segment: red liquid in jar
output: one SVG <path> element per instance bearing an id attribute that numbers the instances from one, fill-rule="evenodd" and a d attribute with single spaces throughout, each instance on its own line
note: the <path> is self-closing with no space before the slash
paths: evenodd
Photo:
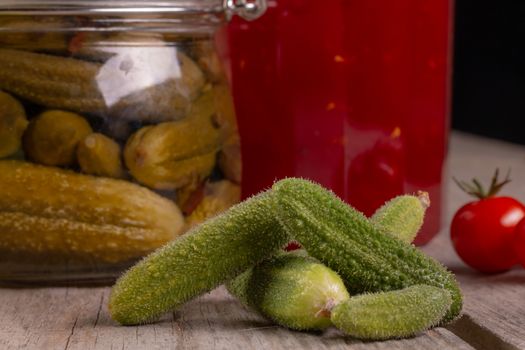
<path id="1" fill-rule="evenodd" d="M 243 195 L 247 196 L 270 186 L 274 180 L 289 176 L 307 177 L 328 187 L 369 216 L 385 201 L 400 193 L 413 193 L 419 190 L 428 191 L 432 202 L 424 227 L 416 242 L 423 245 L 436 234 L 439 228 L 442 209 L 442 182 L 445 162 L 448 127 L 449 98 L 451 1 L 435 0 L 373 0 L 361 1 L 339 0 L 320 1 L 298 0 L 270 0 L 268 12 L 258 20 L 249 23 L 234 19 L 228 30 L 232 82 L 241 135 L 243 164 Z"/>

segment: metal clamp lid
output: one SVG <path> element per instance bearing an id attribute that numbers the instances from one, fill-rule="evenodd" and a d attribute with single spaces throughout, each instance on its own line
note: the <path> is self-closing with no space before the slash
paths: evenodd
<path id="1" fill-rule="evenodd" d="M 224 0 L 223 6 L 226 12 L 229 19 L 233 15 L 237 15 L 244 19 L 249 21 L 254 20 L 258 18 L 264 14 L 267 9 L 267 4 L 266 0 Z"/>

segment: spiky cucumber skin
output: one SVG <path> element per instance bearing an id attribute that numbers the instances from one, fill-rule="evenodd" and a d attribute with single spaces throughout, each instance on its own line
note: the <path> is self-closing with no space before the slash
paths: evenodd
<path id="1" fill-rule="evenodd" d="M 148 256 L 124 274 L 113 287 L 109 302 L 109 309 L 112 318 L 123 325 L 141 324 L 154 320 L 167 311 L 175 309 L 191 299 L 210 290 L 231 279 L 251 266 L 276 253 L 288 242 L 289 238 L 272 213 L 271 197 L 265 192 L 234 206 L 222 214 L 196 227 L 186 234 Z"/>
<path id="2" fill-rule="evenodd" d="M 401 338 L 413 336 L 434 326 L 441 320 L 450 307 L 452 300 L 449 292 L 442 288 L 425 285 L 415 285 L 401 290 L 359 295 L 337 305 L 332 309 L 331 320 L 335 326 L 350 336 L 365 340 L 384 340 L 394 338 Z"/>
<path id="3" fill-rule="evenodd" d="M 416 196 L 410 195 L 402 195 L 394 198 L 387 202 L 374 213 L 370 220 L 374 225 L 383 232 L 391 235 L 407 243 L 411 243 L 414 239 L 424 223 L 424 219 L 427 207 L 422 203 L 421 199 Z"/>
<path id="4" fill-rule="evenodd" d="M 249 269 L 226 285 L 228 290 L 246 305 L 254 309 L 281 326 L 297 330 L 322 330 L 331 326 L 330 311 L 332 307 L 350 297 L 340 277 L 335 272 L 316 260 L 298 252 L 284 253 L 269 259 Z"/>
<path id="5" fill-rule="evenodd" d="M 411 245 L 384 233 L 375 227 L 364 215 L 342 201 L 335 194 L 308 180 L 290 178 L 274 183 L 273 190 L 275 212 L 279 220 L 290 234 L 313 256 L 338 273 L 343 279 L 351 295 L 362 293 L 397 290 L 418 284 L 425 284 L 446 289 L 450 292 L 453 303 L 442 321 L 447 322 L 458 316 L 462 307 L 462 296 L 456 278 L 446 268 Z"/>

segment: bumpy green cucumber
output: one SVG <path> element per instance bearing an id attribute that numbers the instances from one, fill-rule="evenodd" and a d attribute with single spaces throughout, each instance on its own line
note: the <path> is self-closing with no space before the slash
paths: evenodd
<path id="1" fill-rule="evenodd" d="M 118 280 L 112 291 L 109 303 L 111 317 L 120 323 L 127 325 L 144 323 L 153 320 L 165 312 L 177 308 L 187 301 L 214 288 L 231 279 L 243 271 L 275 253 L 290 239 L 272 214 L 272 199 L 267 191 L 231 208 L 222 214 L 196 227 L 188 233 L 155 252 L 136 265 Z"/>
<path id="2" fill-rule="evenodd" d="M 385 233 L 390 234 L 399 239 L 408 243 L 412 242 L 423 225 L 426 210 L 430 205 L 430 201 L 428 193 L 419 191 L 417 196 L 411 195 L 404 195 L 398 196 L 385 203 L 382 207 L 378 209 L 369 220 L 379 229 Z"/>
<path id="3" fill-rule="evenodd" d="M 292 253 L 285 253 L 267 260 L 248 270 L 227 284 L 228 290 L 246 305 L 251 307 L 278 324 L 292 329 L 303 330 L 322 330 L 332 325 L 330 318 L 330 310 L 336 305 L 350 297 L 342 280 L 335 272 L 311 257 L 297 251 Z"/>
<path id="4" fill-rule="evenodd" d="M 447 290 L 427 285 L 416 285 L 400 290 L 355 296 L 339 304 L 332 309 L 331 320 L 336 327 L 355 338 L 370 340 L 380 340 L 413 336 L 436 325 L 446 313 L 452 302 L 450 294 Z"/>
<path id="5" fill-rule="evenodd" d="M 425 255 L 415 247 L 380 231 L 362 214 L 342 201 L 331 192 L 312 182 L 300 179 L 285 179 L 274 184 L 273 193 L 276 216 L 290 234 L 305 247 L 309 254 L 315 257 L 340 274 L 351 294 L 360 294 L 364 292 L 372 292 L 396 290 L 418 284 L 426 284 L 446 289 L 450 292 L 453 302 L 442 322 L 450 321 L 458 315 L 462 306 L 462 296 L 458 285 L 452 273 L 435 260 Z"/>

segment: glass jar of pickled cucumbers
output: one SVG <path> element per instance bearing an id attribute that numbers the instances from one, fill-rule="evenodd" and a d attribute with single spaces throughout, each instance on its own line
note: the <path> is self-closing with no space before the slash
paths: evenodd
<path id="1" fill-rule="evenodd" d="M 230 92 L 214 43 L 215 32 L 232 14 L 253 20 L 265 10 L 264 1 L 202 0 L 169 0 L 163 1 L 7 0 L 0 2 L 0 282 L 7 283 L 94 281 L 108 281 L 142 257 L 183 234 L 191 227 L 236 203 L 240 198 L 241 166 L 239 138 Z"/>

